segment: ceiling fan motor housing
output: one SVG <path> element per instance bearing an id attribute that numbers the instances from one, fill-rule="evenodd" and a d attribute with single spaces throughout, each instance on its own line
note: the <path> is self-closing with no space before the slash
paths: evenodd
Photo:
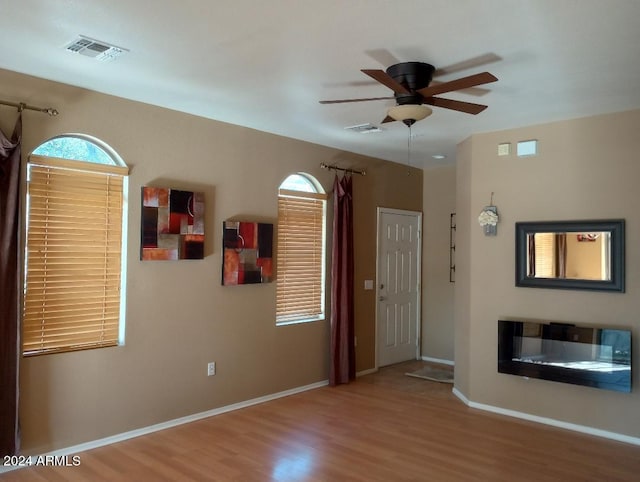
<path id="1" fill-rule="evenodd" d="M 433 65 L 421 62 L 405 62 L 392 65 L 386 69 L 386 73 L 396 81 L 406 87 L 410 92 L 409 94 L 401 93 L 395 93 L 396 101 L 398 105 L 411 104 L 422 104 L 422 96 L 415 91 L 429 86 L 432 79 L 435 68 Z"/>

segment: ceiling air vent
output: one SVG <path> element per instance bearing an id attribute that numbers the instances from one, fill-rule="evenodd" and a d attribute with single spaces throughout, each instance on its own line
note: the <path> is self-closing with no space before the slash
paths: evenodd
<path id="1" fill-rule="evenodd" d="M 80 35 L 77 39 L 73 41 L 66 46 L 66 50 L 70 52 L 77 53 L 93 58 L 100 61 L 111 61 L 123 54 L 129 52 L 129 50 L 124 48 L 114 46 L 105 42 L 96 40 L 85 36 Z"/>
<path id="2" fill-rule="evenodd" d="M 365 123 L 367 124 L 363 124 L 346 127 L 343 129 L 348 130 L 350 130 L 354 132 L 364 133 L 362 134 L 380 132 L 383 130 L 378 127 L 369 123 Z"/>

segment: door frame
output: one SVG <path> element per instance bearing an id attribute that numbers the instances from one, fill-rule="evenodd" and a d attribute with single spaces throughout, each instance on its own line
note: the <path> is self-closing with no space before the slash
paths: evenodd
<path id="1" fill-rule="evenodd" d="M 379 269 L 380 255 L 380 240 L 381 218 L 383 214 L 396 214 L 412 216 L 417 219 L 418 225 L 418 247 L 416 259 L 417 300 L 416 301 L 416 335 L 417 339 L 416 348 L 416 360 L 421 358 L 421 333 L 422 271 L 422 212 L 409 210 L 382 207 L 378 206 L 376 220 L 376 274 L 375 297 L 375 370 L 379 370 L 379 297 L 380 275 Z"/>

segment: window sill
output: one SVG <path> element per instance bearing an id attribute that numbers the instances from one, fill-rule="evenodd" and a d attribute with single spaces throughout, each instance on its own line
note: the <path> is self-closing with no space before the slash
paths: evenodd
<path id="1" fill-rule="evenodd" d="M 284 326 L 309 323 L 319 321 L 324 321 L 326 317 L 322 316 L 318 316 L 320 317 L 315 317 L 311 318 L 301 319 L 286 321 L 276 321 L 276 326 Z"/>

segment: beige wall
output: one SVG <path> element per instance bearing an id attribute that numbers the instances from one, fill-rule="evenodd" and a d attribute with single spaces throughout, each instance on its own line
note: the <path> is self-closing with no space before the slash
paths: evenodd
<path id="1" fill-rule="evenodd" d="M 471 191 L 473 168 L 471 161 L 472 157 L 472 139 L 467 139 L 458 146 L 456 164 L 456 282 L 454 288 L 454 334 L 455 372 L 455 387 L 464 394 L 469 393 L 472 373 L 471 334 L 470 325 L 471 321 L 470 300 L 473 287 L 470 280 L 471 272 L 471 246 L 469 240 L 472 228 L 476 229 L 471 224 Z"/>
<path id="2" fill-rule="evenodd" d="M 422 192 L 423 174 L 421 170 L 410 169 L 405 166 L 391 165 L 394 167 L 382 170 L 374 176 L 369 175 L 374 172 L 367 168 L 367 174 L 359 183 L 368 187 L 354 194 L 354 248 L 358 261 L 354 271 L 355 298 L 354 302 L 355 320 L 355 328 L 357 340 L 356 355 L 356 371 L 360 372 L 372 369 L 377 366 L 375 343 L 375 315 L 377 290 L 364 290 L 364 280 L 376 280 L 377 211 L 375 206 L 416 211 L 422 211 Z M 381 163 L 378 169 L 391 163 Z"/>
<path id="3" fill-rule="evenodd" d="M 418 210 L 422 208 L 422 171 L 397 164 L 341 152 L 337 150 L 264 133 L 0 70 L 3 99 L 57 108 L 61 114 L 54 118 L 27 110 L 24 114 L 23 151 L 25 155 L 54 135 L 79 132 L 95 136 L 113 147 L 130 167 L 126 346 L 24 359 L 21 368 L 21 419 L 24 452 L 38 454 L 327 379 L 328 370 L 328 322 L 275 327 L 275 284 L 221 287 L 221 227 L 223 220 L 234 217 L 276 223 L 278 185 L 288 174 L 301 171 L 314 175 L 329 192 L 335 174 L 319 167 L 321 162 L 338 162 L 343 166 L 367 170 L 366 177 L 354 176 L 356 313 L 358 371 L 375 367 L 375 296 L 363 290 L 363 279 L 375 279 L 376 206 Z M 206 199 L 206 257 L 203 261 L 139 262 L 140 189 L 143 184 L 204 191 Z M 0 126 L 8 132 L 16 116 L 14 109 L 1 107 Z M 206 362 L 217 361 L 216 377 L 206 377 Z"/>
<path id="4" fill-rule="evenodd" d="M 424 173 L 423 190 L 423 262 L 421 354 L 426 357 L 450 361 L 454 361 L 454 320 L 453 311 L 454 283 L 449 282 L 449 236 L 450 214 L 456 210 L 456 166 L 445 166 L 426 169 Z"/>
<path id="5" fill-rule="evenodd" d="M 640 400 L 638 355 L 633 360 L 633 392 L 628 394 L 501 374 L 497 374 L 497 320 L 504 316 L 623 327 L 633 330 L 633 353 L 638 353 L 638 314 L 640 310 L 640 254 L 637 249 L 640 232 L 637 183 L 640 178 L 639 150 L 640 110 L 472 136 L 459 146 L 457 171 L 458 267 L 455 298 L 456 348 L 456 388 L 472 401 L 633 436 L 640 437 L 640 419 L 637 415 Z M 626 293 L 616 293 L 557 290 L 515 287 L 515 221 L 602 219 L 608 218 L 626 218 Z M 485 237 L 476 219 L 480 211 L 488 202 L 492 191 L 501 217 L 497 237 Z M 533 157 L 497 156 L 497 143 L 539 139 L 539 155 Z"/>

